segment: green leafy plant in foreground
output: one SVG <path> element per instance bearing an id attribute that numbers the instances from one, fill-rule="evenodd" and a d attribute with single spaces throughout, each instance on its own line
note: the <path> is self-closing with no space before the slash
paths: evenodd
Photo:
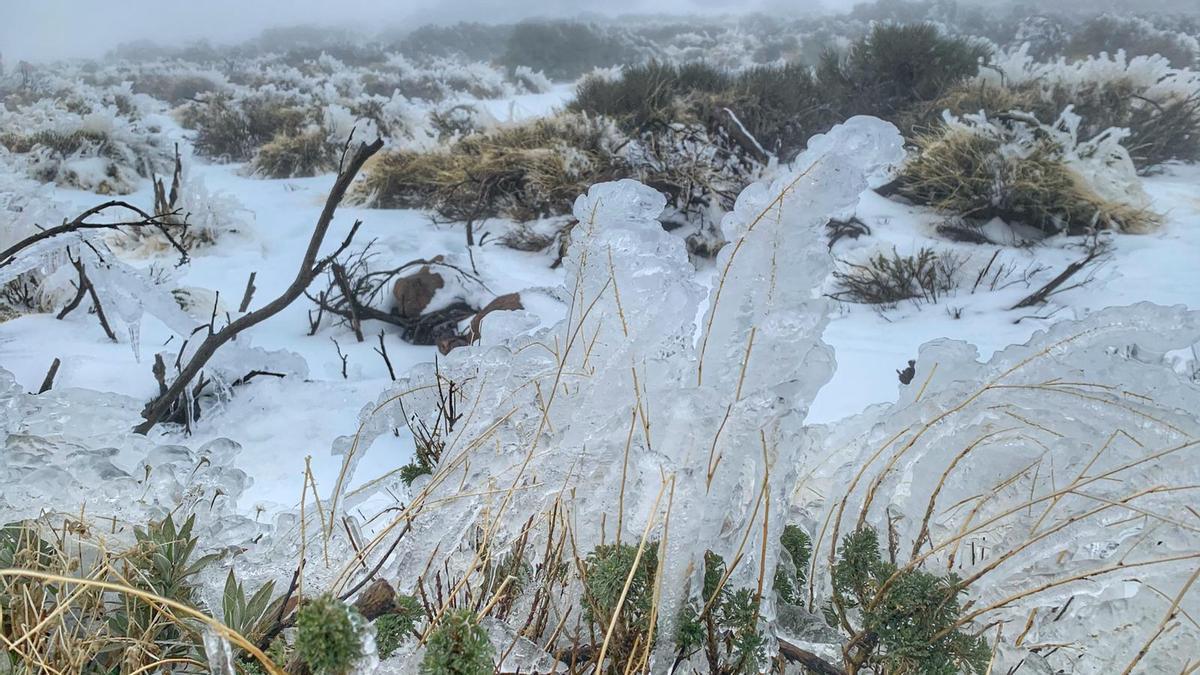
<path id="1" fill-rule="evenodd" d="M 486 633 L 479 623 L 473 611 L 466 609 L 455 609 L 447 612 L 428 639 L 426 652 L 419 669 L 420 675 L 485 675 L 494 671 L 493 648 Z"/>
<path id="2" fill-rule="evenodd" d="M 325 595 L 310 601 L 301 607 L 297 615 L 296 624 L 297 631 L 295 647 L 300 659 L 317 675 L 345 675 L 352 672 L 354 664 L 363 656 L 362 631 L 366 622 L 356 610 L 331 596 Z"/>
<path id="3" fill-rule="evenodd" d="M 965 591 L 956 575 L 938 576 L 919 569 L 904 569 L 882 558 L 877 532 L 870 528 L 863 528 L 845 536 L 832 572 L 833 599 L 825 609 L 826 621 L 857 636 L 847 655 L 850 672 L 868 671 L 883 673 L 932 675 L 979 674 L 986 673 L 991 653 L 983 638 L 954 628 L 962 612 L 960 600 Z"/>

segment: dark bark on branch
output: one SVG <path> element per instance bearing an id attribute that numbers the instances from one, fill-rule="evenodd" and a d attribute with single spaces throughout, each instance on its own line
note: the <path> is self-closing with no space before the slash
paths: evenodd
<path id="1" fill-rule="evenodd" d="M 247 282 L 243 297 L 239 307 L 239 313 L 245 313 L 247 310 L 256 289 L 254 283 L 256 276 L 256 272 L 251 272 Z"/>
<path id="2" fill-rule="evenodd" d="M 281 295 L 257 310 L 242 316 L 227 325 L 221 330 L 208 335 L 165 393 L 148 403 L 142 414 L 145 421 L 134 428 L 134 432 L 145 435 L 160 422 L 171 407 L 174 400 L 184 393 L 189 382 L 196 377 L 219 348 L 241 332 L 275 315 L 301 296 L 314 279 L 335 257 L 349 246 L 362 221 L 356 221 L 347 237 L 333 254 L 319 259 L 318 255 L 337 208 L 363 164 L 383 147 L 383 141 L 378 139 L 370 144 L 361 144 L 335 181 L 315 228 L 295 279 Z"/>
<path id="3" fill-rule="evenodd" d="M 57 373 L 61 363 L 60 358 L 55 358 L 52 363 L 37 393 L 39 395 L 51 390 Z"/>
<path id="4" fill-rule="evenodd" d="M 1089 264 L 1105 253 L 1107 249 L 1102 246 L 1096 245 L 1089 248 L 1087 255 L 1083 258 L 1070 264 L 1057 276 L 1039 289 L 1011 307 L 1010 310 L 1025 308 L 1043 304 L 1050 296 L 1054 294 L 1061 285 Z"/>
<path id="5" fill-rule="evenodd" d="M 814 653 L 804 650 L 781 639 L 778 639 L 779 651 L 782 656 L 789 661 L 800 664 L 809 671 L 818 675 L 846 675 L 845 670 L 840 667 L 826 661 Z"/>
<path id="6" fill-rule="evenodd" d="M 358 303 L 355 299 L 345 269 L 339 264 L 335 262 L 331 266 L 332 273 L 337 284 L 344 297 L 348 299 L 349 321 L 351 327 L 355 335 L 357 342 L 363 342 L 364 340 L 360 318 L 356 308 Z"/>

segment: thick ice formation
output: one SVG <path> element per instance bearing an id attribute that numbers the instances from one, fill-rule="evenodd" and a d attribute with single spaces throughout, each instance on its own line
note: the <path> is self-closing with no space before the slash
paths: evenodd
<path id="1" fill-rule="evenodd" d="M 821 443 L 806 450 L 800 461 L 804 469 L 793 498 L 813 532 L 816 583 L 809 598 L 818 607 L 824 598 L 831 549 L 844 535 L 865 524 L 899 541 L 898 563 L 918 560 L 926 570 L 956 573 L 967 581 L 974 626 L 989 626 L 988 643 L 1000 636 L 1000 671 L 1023 660 L 1047 671 L 1120 672 L 1163 624 L 1168 626 L 1135 672 L 1176 672 L 1200 650 L 1200 629 L 1186 618 L 1172 617 L 1171 605 L 1200 563 L 1200 517 L 1191 506 L 1200 487 L 1200 418 L 1200 388 L 1173 372 L 1164 354 L 1200 340 L 1200 312 L 1142 304 L 1105 310 L 1083 321 L 1062 323 L 979 364 L 974 347 L 946 339 L 922 347 L 913 384 L 902 388 L 898 403 L 879 407 L 823 431 Z M 1193 617 L 1200 611 L 1200 593 L 1183 594 L 1179 607 Z M 1064 645 L 1037 655 L 1037 645 Z"/>
<path id="2" fill-rule="evenodd" d="M 567 319 L 551 329 L 514 335 L 501 346 L 456 350 L 439 366 L 442 392 L 451 380 L 463 388 L 460 412 L 432 478 L 417 480 L 409 507 L 396 522 L 413 517 L 412 532 L 400 542 L 389 576 L 410 584 L 430 565 L 463 575 L 478 563 L 474 545 L 483 540 L 496 551 L 510 544 L 528 520 L 540 524 L 557 508 L 566 513 L 581 556 L 603 540 L 637 544 L 644 531 L 660 543 L 663 576 L 659 629 L 669 635 L 680 605 L 697 590 L 703 555 L 709 549 L 737 563 L 730 584 L 755 585 L 763 569 L 773 571 L 788 498 L 805 442 L 801 424 L 809 402 L 834 369 L 831 350 L 820 341 L 828 307 L 814 292 L 830 270 L 821 232 L 828 219 L 853 208 L 862 189 L 903 158 L 900 134 L 889 124 L 873 118 L 855 118 L 810 142 L 810 149 L 772 183 L 746 189 L 723 226 L 730 243 L 717 259 L 718 277 L 698 330 L 695 322 L 705 300 L 679 239 L 666 234 L 656 219 L 665 204 L 661 195 L 631 180 L 597 185 L 575 203 L 579 232 L 564 263 L 570 298 Z M 347 457 L 347 480 L 362 449 L 410 416 L 434 421 L 438 389 L 432 365 L 413 372 L 364 414 L 361 433 L 338 444 Z M 345 494 L 339 487 L 334 517 L 356 504 L 364 492 Z"/>

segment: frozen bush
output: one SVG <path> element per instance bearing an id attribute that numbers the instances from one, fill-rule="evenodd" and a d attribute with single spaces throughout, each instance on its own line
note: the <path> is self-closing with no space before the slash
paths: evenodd
<path id="1" fill-rule="evenodd" d="M 220 94 L 205 97 L 183 109 L 180 119 L 184 126 L 195 131 L 194 145 L 197 153 L 206 157 L 228 161 L 244 161 L 252 158 L 257 150 L 280 134 L 296 135 L 311 121 L 312 113 L 285 98 L 271 95 L 257 95 L 239 100 Z"/>
<path id="2" fill-rule="evenodd" d="M 1066 55 L 1075 58 L 1085 58 L 1103 52 L 1113 53 L 1120 49 L 1132 57 L 1143 56 L 1160 56 L 1177 68 L 1190 68 L 1196 65 L 1200 52 L 1200 44 L 1194 36 L 1178 32 L 1159 29 L 1149 21 L 1138 17 L 1105 14 L 1088 20 L 1074 30 L 1065 46 Z"/>
<path id="3" fill-rule="evenodd" d="M 1103 310 L 1082 321 L 1063 322 L 982 362 L 974 346 L 944 339 L 923 345 L 915 365 L 915 380 L 900 389 L 899 400 L 822 430 L 822 439 L 800 460 L 814 471 L 794 487 L 798 512 L 813 534 L 812 581 L 804 591 L 807 606 L 856 625 L 888 590 L 913 573 L 954 574 L 950 589 L 971 594 L 970 606 L 935 637 L 946 637 L 953 627 L 1013 625 L 1019 630 L 982 633 L 996 650 L 992 670 L 1032 664 L 1043 670 L 1174 672 L 1184 665 L 1200 643 L 1200 630 L 1184 620 L 1169 635 L 1160 629 L 1178 611 L 1200 611 L 1191 589 L 1200 549 L 1196 527 L 1174 516 L 1198 483 L 1194 455 L 1200 432 L 1200 389 L 1170 370 L 1162 355 L 1200 339 L 1200 313 L 1144 304 Z M 859 603 L 836 598 L 838 580 L 823 561 L 852 555 L 856 532 L 876 531 L 888 570 Z M 1069 652 L 1039 649 L 1044 644 L 1071 644 Z"/>
<path id="4" fill-rule="evenodd" d="M 620 141 L 616 131 L 606 122 L 577 115 L 563 115 L 462 137 L 447 148 L 428 152 L 398 151 L 382 155 L 367 166 L 364 179 L 355 187 L 358 197 L 380 208 L 429 208 L 450 221 L 470 221 L 502 215 L 519 221 L 566 213 L 573 199 L 590 185 L 619 175 L 620 160 L 614 149 Z"/>
<path id="5" fill-rule="evenodd" d="M 540 71 L 553 80 L 572 80 L 596 67 L 639 63 L 649 56 L 641 47 L 640 41 L 626 30 L 617 27 L 566 21 L 529 21 L 517 24 L 509 35 L 505 49 L 497 61 L 511 70 L 523 66 Z"/>
<path id="6" fill-rule="evenodd" d="M 623 69 L 617 79 L 593 75 L 583 79 L 571 104 L 572 109 L 605 115 L 616 119 L 628 133 L 652 133 L 672 124 L 698 124 L 712 130 L 714 140 L 725 138 L 723 145 L 740 154 L 748 154 L 738 143 L 757 143 L 762 149 L 789 160 L 800 150 L 807 137 L 834 121 L 825 107 L 813 76 L 807 67 L 797 65 L 757 66 L 736 73 L 720 70 L 701 63 L 677 65 L 652 62 Z M 729 137 L 744 132 L 753 140 L 733 140 Z M 737 121 L 731 121 L 723 114 L 727 109 Z M 725 126 L 723 134 L 715 133 Z"/>
<path id="7" fill-rule="evenodd" d="M 114 106 L 103 103 L 94 91 L 87 91 L 86 101 L 81 99 L 82 110 L 71 110 L 64 102 L 48 99 L 11 111 L 0 109 L 0 147 L 17 157 L 17 164 L 27 175 L 41 182 L 50 182 L 104 194 L 125 194 L 133 191 L 140 179 L 149 177 L 152 172 L 169 167 L 169 146 L 164 131 L 154 123 L 125 116 Z"/>
<path id="8" fill-rule="evenodd" d="M 836 299 L 859 303 L 893 307 L 903 301 L 910 300 L 917 304 L 926 303 L 934 304 L 957 288 L 963 259 L 949 253 L 941 253 L 926 247 L 910 255 L 902 255 L 895 251 L 889 256 L 880 252 L 860 263 L 844 263 L 844 269 L 833 271 L 836 288 L 832 295 Z"/>
<path id="9" fill-rule="evenodd" d="M 668 664 L 675 656 L 674 638 L 683 606 L 699 599 L 706 551 L 727 560 L 730 588 L 755 588 L 762 573 L 775 573 L 789 492 L 802 467 L 793 460 L 807 443 L 800 426 L 805 408 L 832 371 L 832 352 L 819 340 L 829 305 L 815 294 L 830 270 L 822 230 L 831 216 L 846 216 L 868 184 L 879 183 L 903 156 L 900 137 L 893 126 L 870 118 L 856 118 L 809 142 L 809 149 L 774 181 L 747 187 L 723 223 L 723 236 L 731 242 L 718 253 L 713 295 L 698 284 L 681 241 L 665 232 L 657 219 L 666 204 L 662 195 L 631 181 L 595 185 L 575 202 L 574 215 L 580 221 L 563 265 L 572 309 L 559 325 L 533 330 L 502 318 L 486 327 L 487 345 L 454 350 L 437 366 L 420 366 L 364 413 L 360 432 L 335 444 L 347 468 L 330 509 L 333 518 L 365 496 L 341 489 L 355 478 L 358 450 L 407 420 L 436 420 L 440 404 L 435 381 L 452 381 L 473 412 L 456 420 L 443 437 L 445 447 L 431 474 L 412 482 L 409 505 L 438 503 L 437 509 L 398 512 L 421 536 L 401 539 L 387 567 L 389 576 L 411 579 L 432 566 L 444 570 L 443 578 L 472 578 L 482 564 L 480 551 L 506 551 L 519 539 L 536 551 L 558 537 L 543 526 L 550 521 L 570 522 L 572 549 L 589 552 L 605 541 L 637 546 L 640 541 L 658 541 L 655 581 L 657 636 L 653 659 Z M 560 602 L 575 605 L 583 589 L 571 574 Z M 462 490 L 494 493 L 495 501 L 455 499 Z M 765 598 L 761 621 L 772 621 L 774 604 Z"/>
<path id="10" fill-rule="evenodd" d="M 336 171 L 340 148 L 330 140 L 328 131 L 320 126 L 312 125 L 296 134 L 280 133 L 258 150 L 253 161 L 253 170 L 256 174 L 271 178 L 285 178 L 308 177 Z"/>
<path id="11" fill-rule="evenodd" d="M 901 194 L 947 213 L 978 220 L 1000 218 L 1012 224 L 1025 224 L 1049 234 L 1064 232 L 1075 234 L 1106 229 L 1137 233 L 1151 230 L 1159 223 L 1141 186 L 1127 152 L 1120 144 L 1122 131 L 1113 129 L 1087 141 L 1078 138 L 1080 119 L 1068 109 L 1052 124 L 1043 124 L 1030 115 L 1015 113 L 993 119 L 981 114 L 946 118 L 942 126 L 918 139 L 916 152 L 898 176 Z"/>
<path id="12" fill-rule="evenodd" d="M 1082 119 L 1081 134 L 1095 137 L 1110 127 L 1127 128 L 1128 134 L 1122 142 L 1140 172 L 1147 172 L 1170 160 L 1200 161 L 1200 72 L 1173 68 L 1163 56 L 1145 56 L 1127 57 L 1123 50 L 1111 55 L 1105 53 L 1069 63 L 1063 60 L 1037 64 L 1024 47 L 1000 55 L 993 62 L 994 69 L 982 70 L 976 80 L 948 98 L 944 106 L 957 114 L 983 111 L 994 114 L 1008 111 L 996 102 L 1014 98 L 1021 108 L 1048 120 L 1069 104 Z"/>

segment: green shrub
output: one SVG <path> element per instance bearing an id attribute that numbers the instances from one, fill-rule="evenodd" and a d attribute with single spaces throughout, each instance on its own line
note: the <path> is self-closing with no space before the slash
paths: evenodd
<path id="1" fill-rule="evenodd" d="M 452 609 L 447 612 L 428 638 L 425 655 L 419 667 L 420 675 L 486 675 L 494 671 L 494 651 L 486 632 L 479 624 L 474 612 L 468 609 Z"/>
<path id="2" fill-rule="evenodd" d="M 639 557 L 639 546 L 630 544 L 607 544 L 598 546 L 589 553 L 584 562 L 584 591 L 583 604 L 584 618 L 591 624 L 599 639 L 603 639 L 612 624 L 612 635 L 608 651 L 613 663 L 623 668 L 635 655 L 635 650 L 647 648 L 645 642 L 650 636 L 650 622 L 653 610 L 655 577 L 657 568 L 658 542 L 646 542 Z M 629 586 L 622 603 L 620 599 L 628 580 Z"/>
<path id="3" fill-rule="evenodd" d="M 776 571 L 773 587 L 782 602 L 791 605 L 798 605 L 801 601 L 801 589 L 807 581 L 807 575 L 811 554 L 811 540 L 808 534 L 798 526 L 789 523 L 780 538 L 781 545 L 788 555 L 787 559 L 781 562 Z"/>
<path id="4" fill-rule="evenodd" d="M 259 96 L 238 100 L 220 94 L 206 97 L 182 110 L 181 119 L 183 126 L 196 131 L 194 146 L 198 154 L 206 157 L 228 161 L 243 161 L 251 159 L 259 148 L 279 135 L 298 135 L 312 118 L 311 112 L 280 98 L 271 96 Z"/>
<path id="5" fill-rule="evenodd" d="M 363 656 L 362 629 L 365 622 L 355 609 L 326 594 L 302 605 L 297 615 L 295 648 L 300 658 L 315 675 L 348 675 L 357 661 Z"/>
<path id="6" fill-rule="evenodd" d="M 390 657 L 407 638 L 411 636 L 417 621 L 423 614 L 421 606 L 413 596 L 397 595 L 396 600 L 399 611 L 381 616 L 374 621 L 376 632 L 376 643 L 379 656 L 384 659 Z"/>
<path id="7" fill-rule="evenodd" d="M 832 571 L 833 600 L 825 610 L 827 622 L 833 627 L 844 627 L 858 621 L 857 630 L 872 636 L 849 647 L 848 658 L 861 668 L 875 672 L 950 675 L 961 673 L 980 675 L 988 671 L 991 653 L 983 637 L 952 629 L 964 610 L 959 600 L 965 592 L 954 573 L 943 577 L 917 569 L 901 569 L 895 563 L 883 560 L 876 532 L 867 527 L 845 536 Z"/>
<path id="8" fill-rule="evenodd" d="M 864 114 L 895 120 L 909 106 L 938 99 L 948 88 L 976 74 L 981 60 L 991 55 L 987 48 L 969 39 L 944 36 L 935 25 L 922 23 L 902 25 L 879 24 L 867 35 L 853 43 L 845 54 L 827 52 L 818 69 L 819 89 L 831 98 L 843 117 Z"/>
<path id="9" fill-rule="evenodd" d="M 758 673 L 766 663 L 765 637 L 758 631 L 759 601 L 753 588 L 732 589 L 729 583 L 720 585 L 728 570 L 724 559 L 710 551 L 705 553 L 703 589 L 699 607 L 693 603 L 686 606 L 680 619 L 677 641 L 678 652 L 684 659 L 699 651 L 704 651 L 711 672 L 727 675 Z"/>

